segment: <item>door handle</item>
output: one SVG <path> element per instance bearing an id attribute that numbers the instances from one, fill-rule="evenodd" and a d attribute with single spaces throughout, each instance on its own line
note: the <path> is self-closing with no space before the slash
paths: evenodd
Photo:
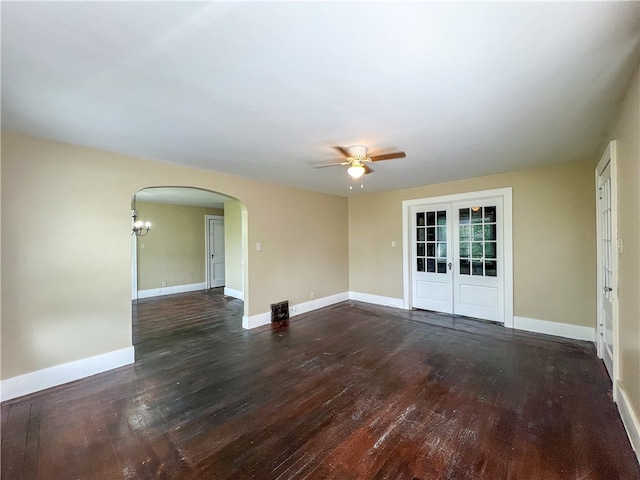
<path id="1" fill-rule="evenodd" d="M 604 286 L 604 292 L 607 293 L 612 291 L 613 289 L 607 286 Z"/>
<path id="2" fill-rule="evenodd" d="M 453 269 L 452 268 L 452 262 L 449 262 L 448 265 L 449 270 Z"/>

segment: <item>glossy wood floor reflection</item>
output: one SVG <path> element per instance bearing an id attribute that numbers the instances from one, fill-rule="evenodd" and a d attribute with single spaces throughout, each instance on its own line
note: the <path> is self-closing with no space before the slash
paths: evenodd
<path id="1" fill-rule="evenodd" d="M 138 358 L 136 364 L 2 405 L 2 479 L 10 479 L 380 479 L 528 479 L 639 479 L 640 470 L 610 396 L 610 384 L 591 344 L 511 331 L 493 324 L 421 312 L 410 312 L 353 302 L 346 302 L 298 317 L 287 325 L 248 332 L 241 329 L 242 302 L 214 293 L 199 292 L 138 301 L 134 308 L 134 336 Z"/>

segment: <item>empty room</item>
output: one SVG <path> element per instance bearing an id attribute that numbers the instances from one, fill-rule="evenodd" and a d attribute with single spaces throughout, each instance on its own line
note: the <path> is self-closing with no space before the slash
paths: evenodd
<path id="1" fill-rule="evenodd" d="M 492 479 L 640 479 L 640 2 L 23 2 L 1 1 L 1 156 L 0 479 Z"/>

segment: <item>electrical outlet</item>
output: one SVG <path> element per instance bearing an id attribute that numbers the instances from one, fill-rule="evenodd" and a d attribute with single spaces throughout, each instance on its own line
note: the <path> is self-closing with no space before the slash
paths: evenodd
<path id="1" fill-rule="evenodd" d="M 166 287 L 167 286 L 167 282 L 165 281 L 162 282 L 162 287 Z"/>
<path id="2" fill-rule="evenodd" d="M 310 298 L 311 300 L 315 299 L 315 292 L 311 291 L 313 292 L 310 292 Z"/>

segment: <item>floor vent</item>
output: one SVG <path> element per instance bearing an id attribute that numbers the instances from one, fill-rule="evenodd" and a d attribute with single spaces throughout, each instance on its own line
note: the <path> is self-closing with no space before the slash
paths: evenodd
<path id="1" fill-rule="evenodd" d="M 271 322 L 279 322 L 285 320 L 289 318 L 289 305 L 288 301 L 282 301 L 282 302 L 271 304 Z"/>

